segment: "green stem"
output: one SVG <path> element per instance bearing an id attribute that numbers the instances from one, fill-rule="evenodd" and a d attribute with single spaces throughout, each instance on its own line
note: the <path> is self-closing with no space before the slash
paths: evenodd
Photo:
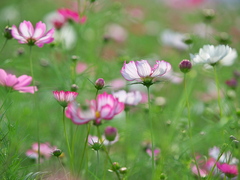
<path id="1" fill-rule="evenodd" d="M 77 60 L 72 60 L 72 84 L 76 84 L 76 70 Z"/>
<path id="2" fill-rule="evenodd" d="M 66 171 L 59 157 L 57 157 L 58 160 L 64 172 L 66 179 L 67 180 L 68 180 L 67 172 Z"/>
<path id="3" fill-rule="evenodd" d="M 3 50 L 7 43 L 8 39 L 6 38 L 2 47 L 0 51 L 0 55 L 1 54 Z"/>
<path id="4" fill-rule="evenodd" d="M 150 126 L 151 140 L 151 144 L 152 160 L 152 179 L 154 176 L 155 163 L 154 152 L 154 146 L 153 131 L 153 121 L 151 115 L 151 103 L 150 92 L 150 88 L 151 87 L 147 86 L 148 98 L 148 118 L 150 122 Z"/>
<path id="5" fill-rule="evenodd" d="M 220 119 L 222 116 L 222 108 L 221 103 L 220 90 L 218 77 L 217 72 L 216 65 L 212 67 L 214 68 L 215 82 L 217 87 L 218 99 L 218 103 L 220 115 Z"/>
<path id="6" fill-rule="evenodd" d="M 201 178 L 199 167 L 194 153 L 194 149 L 192 141 L 192 135 L 191 120 L 191 116 L 190 107 L 188 93 L 187 88 L 186 77 L 186 73 L 184 73 L 184 89 L 185 93 L 186 103 L 188 114 L 188 121 L 189 135 L 190 143 L 192 154 L 194 161 L 195 164 L 197 169 L 198 175 L 198 179 L 202 179 Z"/>
<path id="7" fill-rule="evenodd" d="M 72 170 L 73 171 L 74 166 L 73 165 L 72 152 L 71 151 L 69 142 L 66 130 L 65 119 L 65 108 L 63 108 L 62 117 L 63 117 L 63 121 L 64 133 L 67 145 L 70 158 L 71 171 Z"/>
<path id="8" fill-rule="evenodd" d="M 84 148 L 80 163 L 80 168 L 78 172 L 78 176 L 79 176 L 83 161 L 85 153 L 86 153 L 86 149 L 88 141 L 89 134 L 90 134 L 91 125 L 89 122 L 88 126 L 87 133 L 84 145 Z M 88 162 L 87 164 L 87 168 L 88 168 Z M 88 172 L 87 170 L 85 171 Z"/>

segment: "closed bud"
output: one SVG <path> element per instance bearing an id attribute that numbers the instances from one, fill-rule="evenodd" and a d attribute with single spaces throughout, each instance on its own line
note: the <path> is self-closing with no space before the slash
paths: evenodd
<path id="1" fill-rule="evenodd" d="M 103 144 L 102 144 L 98 142 L 93 142 L 93 144 L 91 144 L 92 149 L 96 151 L 99 151 L 102 147 Z"/>
<path id="2" fill-rule="evenodd" d="M 230 134 L 230 138 L 229 136 L 230 140 L 237 140 L 235 136 L 231 135 Z"/>
<path id="3" fill-rule="evenodd" d="M 74 54 L 71 58 L 72 61 L 75 62 L 79 59 L 79 57 L 75 55 Z"/>
<path id="4" fill-rule="evenodd" d="M 217 39 L 219 44 L 223 44 L 227 45 L 231 43 L 231 39 L 228 33 L 224 32 L 222 32 L 215 38 Z"/>
<path id="5" fill-rule="evenodd" d="M 113 127 L 109 126 L 107 127 L 106 127 L 104 132 L 105 138 L 109 141 L 114 141 L 117 135 L 117 129 Z"/>
<path id="6" fill-rule="evenodd" d="M 232 142 L 233 144 L 232 145 L 233 147 L 238 149 L 239 145 L 239 141 L 237 140 L 233 140 Z"/>
<path id="7" fill-rule="evenodd" d="M 214 19 L 215 15 L 215 11 L 212 9 L 205 9 L 202 11 L 203 17 L 205 22 L 209 23 Z"/>
<path id="8" fill-rule="evenodd" d="M 161 173 L 160 176 L 160 180 L 166 180 L 167 178 L 167 176 L 163 173 Z"/>
<path id="9" fill-rule="evenodd" d="M 76 92 L 78 90 L 78 86 L 76 84 L 72 84 L 71 87 L 71 91 Z"/>
<path id="10" fill-rule="evenodd" d="M 52 153 L 53 155 L 57 157 L 61 156 L 62 152 L 60 149 L 55 149 Z"/>
<path id="11" fill-rule="evenodd" d="M 191 70 L 192 66 L 192 63 L 188 60 L 184 59 L 186 60 L 182 60 L 179 65 L 179 67 L 181 71 L 181 72 L 186 73 L 187 73 Z"/>
<path id="12" fill-rule="evenodd" d="M 188 34 L 186 34 L 182 41 L 186 44 L 189 45 L 193 43 L 193 41 L 192 37 Z"/>
<path id="13" fill-rule="evenodd" d="M 6 26 L 4 30 L 3 34 L 6 39 L 12 39 L 12 33 L 11 35 L 12 28 L 8 26 Z"/>
<path id="14" fill-rule="evenodd" d="M 115 172 L 119 170 L 120 168 L 120 166 L 118 162 L 113 162 L 112 165 L 112 169 L 111 170 Z"/>
<path id="15" fill-rule="evenodd" d="M 126 174 L 128 170 L 127 169 L 126 167 L 121 167 L 119 170 L 120 173 L 122 174 Z"/>
<path id="16" fill-rule="evenodd" d="M 96 80 L 95 84 L 95 88 L 98 90 L 104 89 L 103 88 L 105 84 L 105 82 L 103 78 L 100 78 Z"/>

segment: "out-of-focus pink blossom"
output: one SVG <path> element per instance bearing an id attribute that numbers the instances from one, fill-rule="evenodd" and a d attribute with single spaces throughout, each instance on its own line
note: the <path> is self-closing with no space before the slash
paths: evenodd
<path id="1" fill-rule="evenodd" d="M 17 77 L 14 75 L 6 73 L 6 71 L 2 69 L 0 69 L 0 85 L 11 88 L 22 93 L 31 93 L 33 94 L 36 90 L 37 92 L 37 87 L 35 86 L 27 86 L 31 84 L 32 78 L 31 76 L 24 75 Z"/>
<path id="2" fill-rule="evenodd" d="M 222 163 L 217 162 L 217 166 L 220 171 L 224 173 L 227 177 L 232 178 L 237 176 L 238 174 L 238 170 L 237 165 L 231 165 L 226 163 L 220 164 Z"/>
<path id="3" fill-rule="evenodd" d="M 97 96 L 97 100 L 91 100 L 89 103 L 89 108 L 88 110 L 84 110 L 80 107 L 79 107 L 75 101 L 72 102 L 68 104 L 66 112 L 66 116 L 72 120 L 74 124 L 83 124 L 87 123 L 91 120 L 95 120 L 95 124 L 100 124 L 102 119 L 109 120 L 113 119 L 115 115 L 116 115 L 123 111 L 124 109 L 124 103 L 118 102 L 120 101 L 111 94 L 107 94 L 105 91 L 104 93 Z"/>
<path id="4" fill-rule="evenodd" d="M 206 0 L 183 0 L 185 1 L 179 0 L 164 0 L 165 3 L 172 8 L 174 8 L 178 9 L 198 7 L 203 4 Z"/>
<path id="5" fill-rule="evenodd" d="M 121 43 L 125 41 L 127 39 L 128 35 L 127 31 L 121 26 L 117 24 L 110 24 L 112 25 L 108 25 L 106 28 L 106 31 L 104 37 L 106 37 L 112 39 L 117 42 Z"/>
<path id="6" fill-rule="evenodd" d="M 161 152 L 159 148 L 155 148 L 153 152 L 154 156 L 154 159 L 157 160 L 158 155 L 159 157 L 160 152 Z M 147 147 L 146 152 L 150 157 L 152 157 L 152 150 L 149 148 L 148 149 Z"/>
<path id="7" fill-rule="evenodd" d="M 87 18 L 88 17 L 84 16 L 80 17 L 79 13 L 75 11 L 65 8 L 60 8 L 62 9 L 58 9 L 58 13 L 62 15 L 66 20 L 71 20 L 77 23 L 84 24 L 86 22 Z"/>
<path id="8" fill-rule="evenodd" d="M 61 106 L 66 107 L 68 103 L 69 103 L 74 100 L 75 100 L 78 95 L 78 93 L 77 92 L 65 91 L 61 90 L 63 91 L 53 91 L 53 94 L 55 98 L 59 103 Z"/>
<path id="9" fill-rule="evenodd" d="M 87 68 L 88 67 L 86 63 L 78 62 L 76 68 L 77 75 L 78 74 L 80 74 L 84 72 Z"/>
<path id="10" fill-rule="evenodd" d="M 40 21 L 40 22 L 37 23 L 35 29 L 30 21 L 23 21 L 19 26 L 19 31 L 15 25 L 12 26 L 12 31 L 11 31 L 13 38 L 17 39 L 19 43 L 23 44 L 27 44 L 31 46 L 36 45 L 39 47 L 43 47 L 44 44 L 50 43 L 54 40 L 53 36 L 54 32 L 54 30 L 53 28 L 46 32 L 46 25 Z"/>
<path id="11" fill-rule="evenodd" d="M 41 143 L 40 146 L 40 160 L 43 161 L 44 159 L 48 159 L 52 156 L 52 152 L 56 149 L 58 148 L 56 146 L 52 146 L 47 142 L 45 143 Z M 38 158 L 38 143 L 34 143 L 33 145 L 32 143 L 32 148 L 26 151 L 26 156 L 28 156 L 30 158 L 37 160 Z"/>
<path id="12" fill-rule="evenodd" d="M 119 134 L 117 134 L 117 135 L 114 140 L 115 141 L 108 141 L 104 135 L 100 138 L 102 139 L 100 141 L 99 138 L 96 136 L 89 135 L 88 138 L 88 144 L 91 146 L 95 144 L 93 143 L 98 143 L 108 146 L 114 144 L 119 141 Z"/>
<path id="13" fill-rule="evenodd" d="M 121 91 L 115 92 L 113 93 L 114 97 L 118 98 L 120 102 L 122 102 L 126 105 L 136 105 L 140 103 L 142 99 L 142 96 L 140 92 L 138 91 L 127 92 L 123 90 L 119 90 Z"/>
<path id="14" fill-rule="evenodd" d="M 111 89 L 112 88 L 114 90 L 116 90 L 124 88 L 126 85 L 126 81 L 122 79 L 116 79 L 110 82 Z"/>

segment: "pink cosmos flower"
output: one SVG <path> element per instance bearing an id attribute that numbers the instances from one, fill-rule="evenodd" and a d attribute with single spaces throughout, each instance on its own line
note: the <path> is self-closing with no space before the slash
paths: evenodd
<path id="1" fill-rule="evenodd" d="M 139 61 L 131 61 L 128 63 L 125 62 L 123 68 L 122 66 L 121 72 L 122 76 L 128 81 L 134 81 L 143 82 L 143 85 L 148 86 L 149 86 L 153 84 L 153 82 L 152 82 L 154 78 L 162 76 L 166 73 L 171 69 L 171 65 L 167 62 L 162 60 L 162 61 L 157 60 L 155 65 L 152 68 L 149 64 L 147 60 L 143 60 Z"/>
<path id="2" fill-rule="evenodd" d="M 120 102 L 122 102 L 126 105 L 136 105 L 140 103 L 142 99 L 142 96 L 140 92 L 138 91 L 127 92 L 123 90 L 119 90 L 121 91 L 115 92 L 113 93 L 114 97 L 118 98 Z"/>
<path id="3" fill-rule="evenodd" d="M 154 159 L 157 160 L 157 157 L 160 153 L 161 152 L 159 148 L 155 148 L 157 149 L 154 149 L 153 155 L 154 153 Z M 151 148 L 147 148 L 146 151 L 147 154 L 151 157 L 152 157 L 152 152 Z"/>
<path id="4" fill-rule="evenodd" d="M 31 93 L 33 94 L 36 90 L 37 92 L 37 87 L 35 86 L 28 86 L 31 82 L 32 81 L 32 77 L 30 76 L 24 75 L 17 77 L 14 75 L 6 73 L 6 71 L 2 69 L 0 69 L 0 85 L 7 87 L 9 87 L 22 93 Z"/>
<path id="5" fill-rule="evenodd" d="M 66 116 L 74 122 L 72 123 L 79 124 L 83 124 L 87 123 L 91 120 L 95 120 L 95 124 L 100 124 L 102 119 L 109 120 L 113 119 L 115 115 L 116 115 L 123 111 L 124 109 L 124 103 L 119 102 L 119 100 L 112 95 L 105 92 L 104 93 L 97 96 L 97 100 L 91 100 L 89 103 L 89 108 L 88 110 L 84 110 L 80 107 L 78 107 L 77 103 L 74 101 L 68 104 L 66 112 Z"/>
<path id="6" fill-rule="evenodd" d="M 83 24 L 85 23 L 87 19 L 86 16 L 80 17 L 78 13 L 78 12 L 65 8 L 61 8 L 63 9 L 58 9 L 58 13 L 65 17 L 66 20 L 71 20 L 76 22 L 77 23 Z"/>
<path id="7" fill-rule="evenodd" d="M 37 23 L 35 29 L 30 21 L 23 21 L 21 24 L 20 22 L 19 31 L 15 25 L 12 26 L 12 36 L 16 39 L 17 39 L 19 43 L 23 44 L 27 44 L 31 46 L 33 45 L 37 45 L 39 47 L 43 47 L 44 44 L 50 43 L 54 40 L 53 36 L 54 32 L 54 29 L 53 28 L 49 30 L 49 31 L 45 33 L 46 29 L 46 25 L 43 23 L 41 21 Z"/>
<path id="8" fill-rule="evenodd" d="M 226 163 L 220 164 L 218 161 L 217 165 L 218 169 L 226 175 L 227 177 L 232 178 L 237 176 L 238 174 L 238 170 L 237 165 L 231 165 Z"/>
<path id="9" fill-rule="evenodd" d="M 47 142 L 45 143 L 41 143 L 40 146 L 40 153 L 41 159 L 39 160 L 43 161 L 45 159 L 49 159 L 51 157 L 52 153 L 56 148 L 57 150 L 56 146 L 53 146 L 53 147 Z M 34 143 L 33 145 L 32 143 L 32 148 L 26 151 L 26 156 L 28 156 L 30 158 L 37 160 L 38 158 L 38 143 Z"/>
<path id="10" fill-rule="evenodd" d="M 78 93 L 77 92 L 65 91 L 53 91 L 53 94 L 55 98 L 59 103 L 61 106 L 66 107 L 68 103 L 69 103 L 74 100 L 75 100 L 78 95 Z"/>

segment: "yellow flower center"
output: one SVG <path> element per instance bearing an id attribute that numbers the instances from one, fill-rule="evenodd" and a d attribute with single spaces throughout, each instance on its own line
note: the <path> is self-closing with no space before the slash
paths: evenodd
<path id="1" fill-rule="evenodd" d="M 95 116 L 96 118 L 100 118 L 100 112 L 98 111 L 96 111 Z"/>

